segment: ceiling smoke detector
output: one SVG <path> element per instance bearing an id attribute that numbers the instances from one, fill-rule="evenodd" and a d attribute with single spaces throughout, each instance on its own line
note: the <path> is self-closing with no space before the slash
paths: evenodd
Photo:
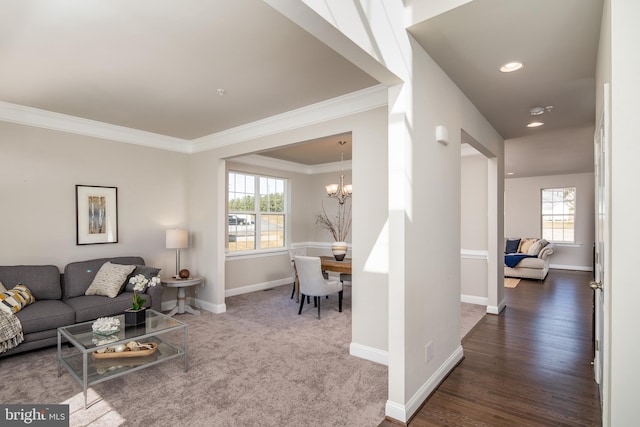
<path id="1" fill-rule="evenodd" d="M 530 110 L 530 114 L 531 116 L 535 116 L 543 114 L 546 110 L 546 112 L 550 112 L 554 107 L 550 105 L 549 106 L 543 107 L 539 106 L 533 107 Z"/>

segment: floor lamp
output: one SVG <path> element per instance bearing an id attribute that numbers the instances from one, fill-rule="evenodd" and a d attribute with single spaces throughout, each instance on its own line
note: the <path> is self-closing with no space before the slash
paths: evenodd
<path id="1" fill-rule="evenodd" d="M 174 278 L 179 278 L 180 264 L 180 249 L 184 249 L 188 248 L 188 231 L 180 229 L 172 229 L 166 231 L 166 249 L 176 249 L 176 269 Z"/>

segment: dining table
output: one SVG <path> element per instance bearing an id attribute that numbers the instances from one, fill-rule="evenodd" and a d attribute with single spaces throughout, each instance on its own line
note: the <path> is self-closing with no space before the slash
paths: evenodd
<path id="1" fill-rule="evenodd" d="M 334 256 L 321 256 L 321 271 L 330 271 L 339 273 L 352 274 L 352 262 L 351 258 L 346 258 L 341 261 L 337 261 Z"/>
<path id="2" fill-rule="evenodd" d="M 348 274 L 352 273 L 352 258 L 346 258 L 341 261 L 336 260 L 334 256 L 320 256 L 321 266 L 321 272 L 329 271 L 339 273 Z M 300 302 L 299 301 L 299 281 L 296 273 L 295 282 L 295 287 L 296 303 Z"/>

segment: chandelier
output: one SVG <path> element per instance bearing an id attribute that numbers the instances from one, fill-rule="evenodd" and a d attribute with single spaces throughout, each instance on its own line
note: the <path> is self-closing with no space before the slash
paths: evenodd
<path id="1" fill-rule="evenodd" d="M 346 143 L 346 141 L 339 141 L 341 148 L 341 172 L 339 184 L 330 184 L 325 186 L 327 194 L 330 197 L 336 198 L 340 204 L 344 204 L 347 198 L 352 196 L 352 184 L 344 185 L 344 152 L 343 147 Z"/>

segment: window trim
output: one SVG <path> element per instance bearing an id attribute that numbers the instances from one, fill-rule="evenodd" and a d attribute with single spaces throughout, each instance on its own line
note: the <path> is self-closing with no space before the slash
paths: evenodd
<path id="1" fill-rule="evenodd" d="M 562 186 L 560 187 L 556 187 L 540 188 L 540 212 L 539 216 L 540 224 L 540 237 L 544 239 L 544 233 L 545 229 L 544 224 L 544 216 L 556 216 L 560 215 L 565 216 L 573 216 L 573 240 L 547 240 L 551 243 L 558 245 L 577 245 L 576 235 L 577 209 L 577 186 Z M 557 191 L 559 190 L 564 191 L 572 188 L 574 197 L 573 204 L 574 202 L 574 209 L 572 214 L 545 214 L 543 210 L 544 200 L 544 191 Z M 565 230 L 564 226 L 562 230 Z"/>
<path id="2" fill-rule="evenodd" d="M 255 223 L 259 223 L 259 217 L 264 214 L 284 215 L 283 228 L 283 246 L 275 248 L 274 247 L 257 247 L 253 249 L 237 250 L 229 250 L 229 232 L 228 221 L 226 224 L 225 249 L 225 256 L 236 258 L 248 258 L 264 256 L 270 256 L 279 252 L 286 252 L 289 244 L 290 226 L 290 184 L 290 178 L 257 172 L 234 169 L 227 169 L 226 174 L 225 215 L 254 215 L 256 220 Z M 230 182 L 229 178 L 231 173 L 250 176 L 254 177 L 254 210 L 249 212 L 229 211 L 229 190 Z M 283 207 L 283 212 L 263 212 L 259 210 L 260 202 L 260 178 L 274 179 L 283 181 L 284 202 Z M 260 246 L 260 241 L 259 236 L 263 230 L 256 228 L 254 231 L 254 246 Z"/>

